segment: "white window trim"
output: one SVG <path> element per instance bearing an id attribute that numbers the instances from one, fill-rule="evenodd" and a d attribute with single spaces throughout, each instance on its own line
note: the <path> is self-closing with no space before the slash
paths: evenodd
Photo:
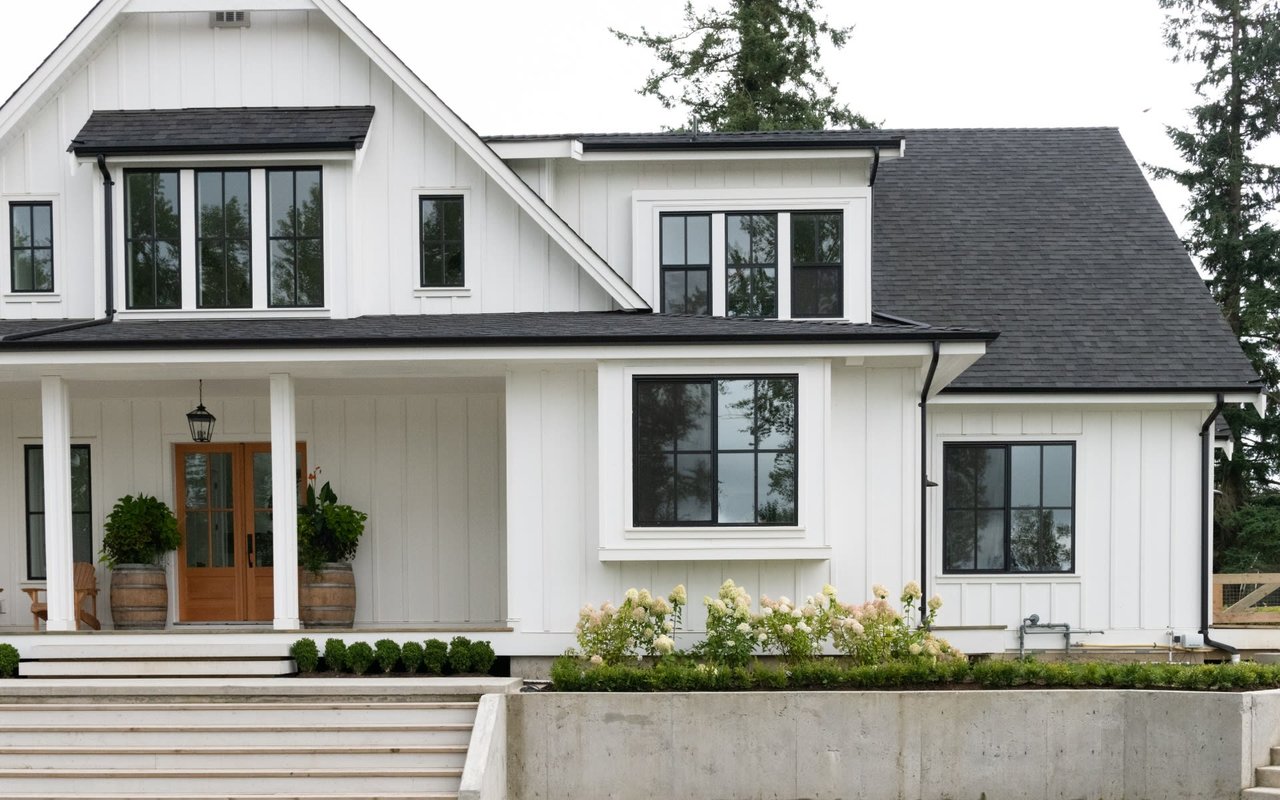
<path id="1" fill-rule="evenodd" d="M 63 234 L 61 200 L 58 194 L 0 194 L 0 202 L 3 206 L 0 222 L 0 242 L 3 246 L 3 254 L 0 258 L 3 268 L 0 277 L 0 297 L 6 305 L 23 305 L 61 302 L 65 276 L 62 269 L 65 253 L 62 249 L 64 240 Z M 52 212 L 54 292 L 15 292 L 12 287 L 12 271 L 10 241 L 11 203 L 50 203 Z"/>
<path id="2" fill-rule="evenodd" d="M 682 363 L 600 362 L 598 369 L 599 479 L 600 501 L 599 557 L 601 561 L 651 560 L 828 559 L 831 553 L 826 537 L 826 486 L 831 400 L 830 362 L 825 359 L 694 361 Z M 736 375 L 797 375 L 799 392 L 797 441 L 799 481 L 797 497 L 797 524 L 789 526 L 687 526 L 641 527 L 634 525 L 632 502 L 633 474 L 632 410 L 634 378 L 648 376 L 728 376 Z"/>
<path id="3" fill-rule="evenodd" d="M 656 310 L 660 304 L 660 215 L 668 213 L 712 213 L 712 314 L 724 316 L 724 214 L 741 211 L 778 212 L 778 310 L 780 319 L 791 319 L 790 287 L 791 283 L 789 213 L 796 211 L 842 211 L 844 227 L 843 296 L 844 319 L 858 324 L 871 321 L 870 247 L 871 191 L 868 187 L 816 187 L 812 188 L 763 190 L 747 189 L 640 190 L 632 192 L 632 283 L 636 291 Z"/>
<path id="4" fill-rule="evenodd" d="M 451 186 L 447 187 L 427 187 L 412 188 L 412 249 L 414 260 L 410 270 L 409 285 L 413 287 L 412 294 L 415 298 L 464 297 L 471 296 L 474 270 L 471 263 L 477 247 L 477 224 L 472 211 L 472 191 L 470 187 Z M 421 261 L 422 257 L 421 234 L 420 199 L 425 196 L 461 196 L 463 203 L 464 237 L 463 242 L 464 264 L 464 285 L 459 287 L 425 287 L 421 285 Z"/>
<path id="5" fill-rule="evenodd" d="M 110 169 L 113 181 L 113 274 L 116 317 L 123 320 L 326 318 L 333 316 L 334 292 L 338 284 L 337 267 L 338 256 L 334 217 L 333 181 L 349 181 L 349 175 L 331 169 L 330 159 L 310 158 L 274 159 L 263 156 L 240 158 L 234 161 L 203 158 L 178 161 L 155 159 L 145 161 L 113 160 Z M 269 306 L 268 277 L 268 222 L 267 172 L 273 168 L 295 169 L 309 167 L 320 167 L 323 203 L 324 296 L 326 303 L 322 307 L 273 308 Z M 180 207 L 182 307 L 174 309 L 128 309 L 126 247 L 125 170 L 178 170 Z M 250 171 L 252 305 L 244 308 L 201 308 L 197 307 L 196 227 L 196 172 L 203 170 L 238 170 Z M 57 246 L 55 242 L 55 286 L 57 270 Z M 99 221 L 95 228 L 101 233 L 102 227 Z"/>

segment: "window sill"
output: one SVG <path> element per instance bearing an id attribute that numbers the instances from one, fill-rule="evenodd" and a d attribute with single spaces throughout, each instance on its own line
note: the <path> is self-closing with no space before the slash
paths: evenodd
<path id="1" fill-rule="evenodd" d="M 806 533 L 806 528 L 798 526 L 753 526 L 710 525 L 706 526 L 670 527 L 629 527 L 624 530 L 624 537 L 629 540 L 658 540 L 662 541 L 700 539 L 732 539 L 765 540 L 803 538 Z"/>
<path id="2" fill-rule="evenodd" d="M 652 561 L 715 561 L 738 560 L 831 560 L 832 548 L 828 546 L 817 546 L 738 543 L 723 546 L 715 545 L 683 545 L 666 542 L 655 542 L 646 546 L 624 547 L 599 547 L 599 561 L 606 562 Z"/>
<path id="3" fill-rule="evenodd" d="M 981 573 L 941 574 L 934 577 L 935 582 L 940 585 L 947 585 L 971 582 L 998 583 L 1024 583 L 1079 582 L 1083 579 L 1079 572 L 1069 573 Z"/>
<path id="4" fill-rule="evenodd" d="M 467 287 L 420 287 L 413 290 L 414 297 L 423 298 L 448 297 L 468 297 L 472 294 L 472 290 Z"/>
<path id="5" fill-rule="evenodd" d="M 61 294 L 52 292 L 11 292 L 3 294 L 3 301 L 7 303 L 58 303 L 62 301 Z"/>

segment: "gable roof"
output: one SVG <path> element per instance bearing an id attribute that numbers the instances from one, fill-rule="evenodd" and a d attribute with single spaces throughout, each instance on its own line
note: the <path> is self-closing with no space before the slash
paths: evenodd
<path id="1" fill-rule="evenodd" d="M 374 114 L 374 106 L 332 107 L 246 108 L 200 108 L 149 110 L 95 110 L 71 143 L 69 150 L 77 155 L 97 155 L 253 152 L 294 152 L 328 150 L 353 150 L 362 147 Z"/>
<path id="2" fill-rule="evenodd" d="M 875 309 L 945 324 L 1001 331 L 987 353 L 945 391 L 1218 390 L 1258 391 L 1257 377 L 1116 128 L 1090 129 L 899 130 L 909 141 L 907 157 L 882 164 L 873 199 L 872 288 Z"/>
<path id="3" fill-rule="evenodd" d="M 648 310 L 648 304 L 612 267 L 535 192 L 460 118 L 339 0 L 311 0 L 315 6 L 412 100 L 464 152 L 526 213 L 624 310 Z M 0 140 L 54 87 L 61 75 L 105 33 L 133 0 L 100 0 L 0 108 Z M 240 6 L 247 9 L 271 8 L 272 0 L 252 0 Z M 297 2 L 287 2 L 281 7 L 298 8 Z"/>

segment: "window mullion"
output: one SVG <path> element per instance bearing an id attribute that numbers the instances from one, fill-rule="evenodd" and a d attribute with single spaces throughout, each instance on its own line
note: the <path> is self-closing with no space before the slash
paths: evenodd
<path id="1" fill-rule="evenodd" d="M 711 428 L 710 435 L 711 497 L 711 525 L 719 525 L 719 439 L 718 412 L 719 378 L 712 378 L 707 381 L 710 387 L 709 396 L 709 412 Z"/>

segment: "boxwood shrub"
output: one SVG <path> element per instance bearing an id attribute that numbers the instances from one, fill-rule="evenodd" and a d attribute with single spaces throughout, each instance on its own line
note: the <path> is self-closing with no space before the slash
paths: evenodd
<path id="1" fill-rule="evenodd" d="M 315 640 L 308 638 L 301 638 L 291 646 L 290 653 L 294 660 L 300 673 L 310 673 L 316 671 L 319 660 L 319 653 Z"/>
<path id="2" fill-rule="evenodd" d="M 20 657 L 19 651 L 13 645 L 7 644 L 0 644 L 0 678 L 13 678 L 17 676 L 18 672 Z"/>

